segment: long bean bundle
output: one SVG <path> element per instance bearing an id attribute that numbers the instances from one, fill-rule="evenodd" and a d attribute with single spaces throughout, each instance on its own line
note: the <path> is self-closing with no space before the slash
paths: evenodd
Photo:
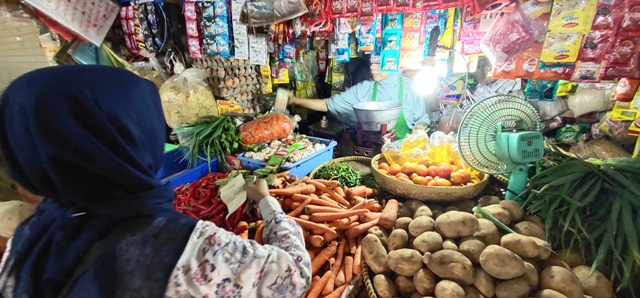
<path id="1" fill-rule="evenodd" d="M 611 279 L 619 283 L 618 289 L 628 287 L 640 271 L 640 245 L 636 228 L 640 226 L 640 184 L 636 181 L 640 174 L 640 160 L 629 158 L 619 158 L 606 160 L 588 160 L 572 159 L 562 162 L 556 166 L 540 173 L 530 180 L 530 194 L 524 205 L 531 213 L 539 215 L 545 222 L 547 240 L 556 248 L 578 249 L 592 264 L 592 271 L 604 267 L 611 270 Z"/>
<path id="2" fill-rule="evenodd" d="M 237 132 L 235 120 L 230 117 L 219 117 L 212 121 L 203 125 L 195 131 L 186 144 L 189 149 L 186 157 L 189 162 L 189 166 L 196 166 L 204 153 L 205 159 L 209 162 L 213 157 L 217 157 L 220 163 L 226 163 L 226 156 L 236 151 L 239 147 L 241 140 Z"/>

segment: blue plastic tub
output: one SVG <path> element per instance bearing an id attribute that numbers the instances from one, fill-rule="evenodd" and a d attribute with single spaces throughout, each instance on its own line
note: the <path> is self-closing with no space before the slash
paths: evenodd
<path id="1" fill-rule="evenodd" d="M 297 177 L 303 177 L 311 173 L 318 166 L 333 159 L 333 154 L 334 148 L 337 144 L 337 141 L 306 136 L 311 142 L 319 142 L 328 146 L 325 148 L 307 157 L 302 160 L 290 165 L 280 167 L 284 171 L 289 171 L 290 175 L 294 175 Z M 237 156 L 242 162 L 244 168 L 248 170 L 255 170 L 263 168 L 267 165 L 267 162 L 263 162 L 250 158 L 244 157 L 245 153 L 242 153 Z"/>
<path id="2" fill-rule="evenodd" d="M 208 174 L 217 172 L 218 168 L 217 158 L 213 158 L 210 162 L 210 167 L 205 160 L 200 160 L 197 166 L 188 169 L 188 159 L 183 159 L 189 149 L 184 148 L 170 151 L 165 153 L 163 159 L 163 163 L 155 177 L 159 178 L 165 184 L 170 183 L 174 188 L 184 184 L 191 183 Z"/>

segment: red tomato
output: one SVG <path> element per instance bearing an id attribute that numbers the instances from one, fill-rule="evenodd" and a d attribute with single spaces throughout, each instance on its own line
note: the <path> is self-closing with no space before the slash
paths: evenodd
<path id="1" fill-rule="evenodd" d="M 424 177 L 428 176 L 429 175 L 429 171 L 427 166 L 421 164 L 416 167 L 416 173 L 421 176 Z"/>
<path id="2" fill-rule="evenodd" d="M 428 176 L 432 176 L 433 177 L 438 176 L 438 167 L 436 166 L 429 166 L 428 169 Z"/>
<path id="3" fill-rule="evenodd" d="M 446 178 L 450 178 L 453 171 L 453 167 L 451 165 L 445 164 L 443 164 L 439 166 L 437 170 L 437 174 L 439 177 Z"/>

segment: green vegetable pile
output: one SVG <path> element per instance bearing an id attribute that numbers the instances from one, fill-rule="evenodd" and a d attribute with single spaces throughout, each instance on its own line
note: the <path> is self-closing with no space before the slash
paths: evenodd
<path id="1" fill-rule="evenodd" d="M 346 163 L 340 162 L 334 162 L 336 163 L 331 163 L 322 167 L 315 173 L 314 178 L 318 179 L 333 180 L 337 180 L 341 186 L 353 187 L 362 185 L 362 175 L 352 167 Z"/>
<path id="2" fill-rule="evenodd" d="M 530 179 L 530 194 L 524 205 L 528 211 L 541 217 L 545 223 L 548 241 L 556 248 L 567 248 L 580 251 L 585 259 L 592 262 L 592 270 L 610 271 L 611 280 L 619 283 L 618 290 L 625 288 L 630 289 L 640 272 L 640 243 L 637 229 L 640 225 L 640 184 L 637 179 L 640 175 L 640 159 L 620 158 L 605 160 L 584 160 L 570 158 L 549 169 L 544 171 Z"/>
<path id="3" fill-rule="evenodd" d="M 205 159 L 208 163 L 214 157 L 218 158 L 219 163 L 226 164 L 226 156 L 232 154 L 239 148 L 241 139 L 238 135 L 234 118 L 224 116 L 215 119 L 211 122 L 205 124 L 198 128 L 183 146 L 188 148 L 188 152 L 185 157 L 189 162 L 189 167 L 196 166 L 201 159 Z"/>

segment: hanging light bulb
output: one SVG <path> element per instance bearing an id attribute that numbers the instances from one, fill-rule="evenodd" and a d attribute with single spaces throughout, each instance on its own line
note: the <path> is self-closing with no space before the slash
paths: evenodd
<path id="1" fill-rule="evenodd" d="M 438 70 L 436 66 L 437 62 L 436 57 L 429 56 L 425 58 L 425 59 L 420 70 L 417 72 L 415 77 L 413 81 L 413 87 L 416 92 L 421 95 L 425 96 L 433 93 L 437 88 L 439 84 L 440 75 Z"/>

